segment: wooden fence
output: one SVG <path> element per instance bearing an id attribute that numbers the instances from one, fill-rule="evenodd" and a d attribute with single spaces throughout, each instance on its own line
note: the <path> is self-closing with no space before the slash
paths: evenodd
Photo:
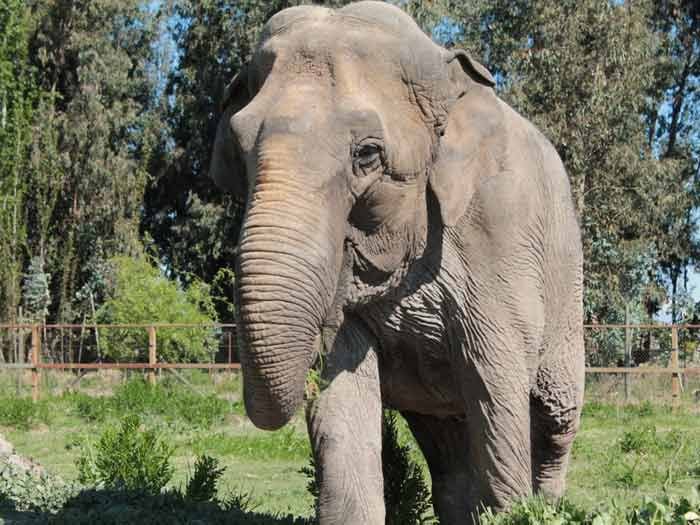
<path id="1" fill-rule="evenodd" d="M 236 358 L 235 324 L 113 324 L 109 325 L 47 324 L 0 324 L 0 337 L 5 333 L 30 333 L 30 351 L 26 353 L 26 359 L 14 362 L 0 362 L 0 369 L 29 370 L 31 374 L 32 398 L 37 401 L 40 396 L 42 370 L 76 370 L 80 371 L 112 369 L 145 370 L 149 382 L 155 385 L 157 369 L 184 369 L 233 370 L 241 367 Z M 624 331 L 623 361 L 615 366 L 589 366 L 592 354 L 587 341 L 587 374 L 621 374 L 625 382 L 625 398 L 629 397 L 630 382 L 629 377 L 636 374 L 662 374 L 671 376 L 671 394 L 674 405 L 680 402 L 682 376 L 700 375 L 700 364 L 681 366 L 679 355 L 679 332 L 683 330 L 689 333 L 700 329 L 700 325 L 680 324 L 595 324 L 583 326 L 587 333 L 609 330 Z M 94 330 L 95 336 L 101 330 L 119 329 L 142 330 L 147 332 L 148 362 L 93 362 L 59 361 L 53 358 L 42 360 L 43 335 L 60 330 L 83 330 L 87 329 Z M 213 331 L 225 336 L 218 346 L 216 354 L 223 355 L 223 362 L 216 362 L 213 358 L 207 363 L 176 363 L 159 361 L 158 350 L 158 329 L 199 329 Z M 658 360 L 649 366 L 636 366 L 632 358 L 632 333 L 634 331 L 670 331 L 670 349 L 665 353 L 667 364 L 661 367 Z M 0 345 L 0 358 L 3 349 Z"/>
<path id="2" fill-rule="evenodd" d="M 40 397 L 42 370 L 75 370 L 79 371 L 94 370 L 146 370 L 148 381 L 152 384 L 156 384 L 156 371 L 160 369 L 190 369 L 231 370 L 240 369 L 240 364 L 234 359 L 235 347 L 235 324 L 115 324 L 103 325 L 95 324 L 86 327 L 95 331 L 115 329 L 146 330 L 148 337 L 148 362 L 45 362 L 42 358 L 42 334 L 56 330 L 84 330 L 86 326 L 74 324 L 0 324 L 0 332 L 30 330 L 31 334 L 30 351 L 26 362 L 0 362 L 0 369 L 23 370 L 31 370 L 32 397 L 36 402 Z M 198 329 L 216 331 L 226 330 L 225 351 L 227 358 L 225 362 L 178 363 L 160 362 L 158 358 L 158 329 Z"/>

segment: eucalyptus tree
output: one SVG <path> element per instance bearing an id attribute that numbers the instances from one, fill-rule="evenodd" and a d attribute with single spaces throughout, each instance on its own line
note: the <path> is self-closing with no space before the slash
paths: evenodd
<path id="1" fill-rule="evenodd" d="M 660 273 L 669 281 L 671 290 L 671 317 L 677 322 L 683 315 L 678 303 L 683 297 L 688 298 L 688 269 L 699 260 L 700 248 L 696 234 L 698 226 L 697 208 L 699 204 L 700 164 L 700 60 L 700 4 L 690 0 L 663 0 L 655 3 L 651 18 L 651 22 L 659 43 L 653 74 L 654 81 L 649 92 L 649 103 L 646 113 L 649 146 L 654 149 L 663 164 L 665 175 L 664 192 L 659 196 L 664 204 L 664 215 L 656 224 L 657 247 Z"/>
<path id="2" fill-rule="evenodd" d="M 147 167 L 159 132 L 152 65 L 160 24 L 159 14 L 153 10 L 153 3 L 136 0 L 96 0 L 89 2 L 70 0 L 50 0 L 31 4 L 38 25 L 30 40 L 31 57 L 43 95 L 37 110 L 27 177 L 27 205 L 28 247 L 30 254 L 45 259 L 53 299 L 51 314 L 56 319 L 66 322 L 77 317 L 81 308 L 76 293 L 90 284 L 96 277 L 90 269 L 98 266 L 95 262 L 117 254 L 137 253 L 141 248 L 138 228 L 144 190 L 148 176 Z"/>
<path id="3" fill-rule="evenodd" d="M 31 68 L 28 64 L 28 35 L 31 29 L 32 19 L 22 0 L 6 0 L 0 7 L 0 322 L 16 320 L 21 297 L 21 285 L 23 265 L 25 261 L 26 230 L 23 211 L 27 189 L 27 182 L 23 174 L 26 164 L 27 148 L 31 135 L 32 108 L 36 95 Z"/>

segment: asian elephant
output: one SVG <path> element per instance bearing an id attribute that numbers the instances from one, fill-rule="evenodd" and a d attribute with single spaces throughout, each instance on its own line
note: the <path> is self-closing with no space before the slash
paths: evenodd
<path id="1" fill-rule="evenodd" d="M 246 409 L 255 426 L 273 430 L 287 423 L 303 403 L 309 369 L 320 369 L 320 391 L 307 399 L 307 419 L 320 488 L 318 511 L 320 524 L 384 524 L 385 518 L 381 457 L 381 405 L 402 412 L 426 458 L 432 479 L 434 507 L 443 525 L 469 523 L 483 504 L 501 510 L 516 498 L 538 492 L 554 498 L 562 495 L 571 446 L 579 424 L 584 382 L 582 319 L 582 247 L 567 176 L 554 147 L 528 122 L 495 95 L 492 74 L 463 50 L 447 50 L 432 42 L 408 15 L 390 4 L 366 1 L 333 10 L 317 6 L 292 7 L 274 15 L 266 24 L 253 57 L 227 87 L 209 173 L 220 187 L 239 195 L 246 203 L 236 260 L 236 299 Z"/>

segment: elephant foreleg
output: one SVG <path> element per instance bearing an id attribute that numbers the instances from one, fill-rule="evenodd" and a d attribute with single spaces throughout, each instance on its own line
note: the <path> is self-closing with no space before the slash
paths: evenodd
<path id="1" fill-rule="evenodd" d="M 529 388 L 527 371 L 516 362 L 504 361 L 498 364 L 491 362 L 474 362 L 468 368 L 462 381 L 466 408 L 469 442 L 469 455 L 474 474 L 472 493 L 478 504 L 472 511 L 479 511 L 481 506 L 488 506 L 496 510 L 504 510 L 516 499 L 532 494 Z"/>
<path id="2" fill-rule="evenodd" d="M 321 376 L 320 394 L 307 405 L 307 423 L 316 465 L 316 477 L 319 487 L 318 516 L 320 525 L 353 524 L 384 525 L 385 517 L 381 455 L 382 409 L 377 358 L 374 344 L 369 334 L 360 327 L 351 326 L 346 323 L 335 336 Z"/>
<path id="3" fill-rule="evenodd" d="M 550 498 L 556 499 L 562 496 L 566 487 L 565 480 L 572 444 L 579 426 L 580 413 L 583 401 L 584 368 L 583 353 L 570 353 L 565 351 L 552 355 L 545 355 L 537 374 L 536 384 L 531 396 L 533 484 L 534 490 Z"/>

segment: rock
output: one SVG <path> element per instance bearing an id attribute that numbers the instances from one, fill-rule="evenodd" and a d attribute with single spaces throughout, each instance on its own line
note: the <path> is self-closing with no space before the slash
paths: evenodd
<path id="1" fill-rule="evenodd" d="M 25 458 L 16 453 L 12 444 L 1 435 L 0 436 L 0 469 L 4 464 L 15 466 L 25 471 L 28 471 L 37 476 L 43 474 L 44 470 L 41 465 L 29 458 Z"/>

